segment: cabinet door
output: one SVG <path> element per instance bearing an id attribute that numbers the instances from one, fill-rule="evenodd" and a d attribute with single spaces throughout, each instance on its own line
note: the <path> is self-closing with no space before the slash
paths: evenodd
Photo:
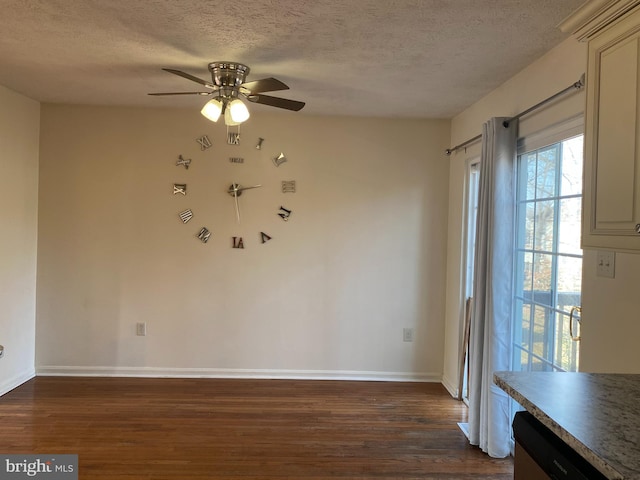
<path id="1" fill-rule="evenodd" d="M 589 59 L 587 79 L 587 99 L 585 161 L 585 185 L 583 225 L 583 247 L 603 248 L 621 250 L 640 251 L 640 127 L 639 116 L 640 86 L 639 82 L 640 52 L 640 9 L 612 26 L 589 41 Z"/>

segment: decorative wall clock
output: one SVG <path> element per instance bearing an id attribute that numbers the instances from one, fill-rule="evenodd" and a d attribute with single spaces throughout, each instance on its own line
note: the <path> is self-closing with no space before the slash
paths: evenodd
<path id="1" fill-rule="evenodd" d="M 230 199 L 229 208 L 233 208 L 238 226 L 242 221 L 242 202 L 243 196 L 251 195 L 251 190 L 262 188 L 263 184 L 243 185 L 230 178 L 230 183 L 226 189 L 226 193 Z M 231 237 L 229 244 L 233 249 L 244 249 L 245 245 L 264 244 L 273 239 L 266 231 L 256 231 L 256 238 L 245 243 L 245 238 L 237 235 Z M 204 244 L 208 243 L 211 238 L 215 238 L 216 225 L 211 223 L 201 226 L 195 233 L 195 237 Z M 274 206 L 273 214 L 278 216 L 282 221 L 289 222 L 293 211 L 286 207 L 281 201 Z M 280 193 L 285 194 L 296 193 L 296 180 L 281 180 Z M 178 212 L 178 218 L 184 225 L 188 225 L 195 216 L 193 208 L 188 208 Z M 188 197 L 188 183 L 173 183 L 173 195 Z M 281 152 L 271 159 L 274 168 L 279 168 L 288 161 L 285 154 Z M 180 154 L 174 166 L 188 170 L 192 162 L 191 158 L 185 158 Z M 212 144 L 207 135 L 205 135 L 196 139 L 202 151 L 211 148 Z M 239 145 L 240 139 L 239 134 L 228 134 L 227 143 L 231 145 Z M 229 157 L 228 161 L 233 164 L 245 164 L 243 157 Z M 255 150 L 261 150 L 265 139 L 259 137 Z"/>

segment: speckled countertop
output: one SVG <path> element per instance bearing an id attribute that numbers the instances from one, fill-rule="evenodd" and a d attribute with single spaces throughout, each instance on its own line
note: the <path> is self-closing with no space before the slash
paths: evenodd
<path id="1" fill-rule="evenodd" d="M 494 376 L 495 383 L 609 479 L 640 480 L 640 375 L 626 374 L 602 374 L 547 372 L 497 372 Z"/>

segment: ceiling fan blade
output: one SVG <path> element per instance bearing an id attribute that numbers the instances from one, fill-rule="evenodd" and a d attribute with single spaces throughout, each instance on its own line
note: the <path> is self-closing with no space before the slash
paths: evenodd
<path id="1" fill-rule="evenodd" d="M 206 81 L 182 71 L 173 69 L 163 68 L 162 70 L 166 71 L 173 74 L 177 75 L 195 82 L 212 89 L 216 89 L 216 86 L 210 82 Z"/>
<path id="2" fill-rule="evenodd" d="M 272 77 L 268 77 L 270 78 L 266 78 L 244 83 L 240 87 L 247 90 L 246 94 L 258 94 L 258 93 L 275 91 L 286 90 L 290 88 L 287 85 L 280 81 Z"/>
<path id="3" fill-rule="evenodd" d="M 270 96 L 264 95 L 251 95 L 246 98 L 252 102 L 276 107 L 294 111 L 299 111 L 305 106 L 305 102 Z"/>
<path id="4" fill-rule="evenodd" d="M 206 96 L 211 95 L 211 92 L 160 92 L 158 93 L 148 93 L 148 95 L 157 96 L 178 95 L 197 95 Z"/>

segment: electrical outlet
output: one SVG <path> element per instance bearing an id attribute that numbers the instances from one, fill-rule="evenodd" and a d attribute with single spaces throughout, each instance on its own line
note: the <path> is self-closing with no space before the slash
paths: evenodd
<path id="1" fill-rule="evenodd" d="M 611 251 L 597 251 L 597 269 L 596 274 L 601 277 L 614 278 L 615 276 L 615 252 Z"/>
<path id="2" fill-rule="evenodd" d="M 146 322 L 140 322 L 136 323 L 136 335 L 139 336 L 146 336 Z"/>
<path id="3" fill-rule="evenodd" d="M 403 328 L 403 341 L 406 342 L 412 342 L 413 340 L 413 328 Z"/>

